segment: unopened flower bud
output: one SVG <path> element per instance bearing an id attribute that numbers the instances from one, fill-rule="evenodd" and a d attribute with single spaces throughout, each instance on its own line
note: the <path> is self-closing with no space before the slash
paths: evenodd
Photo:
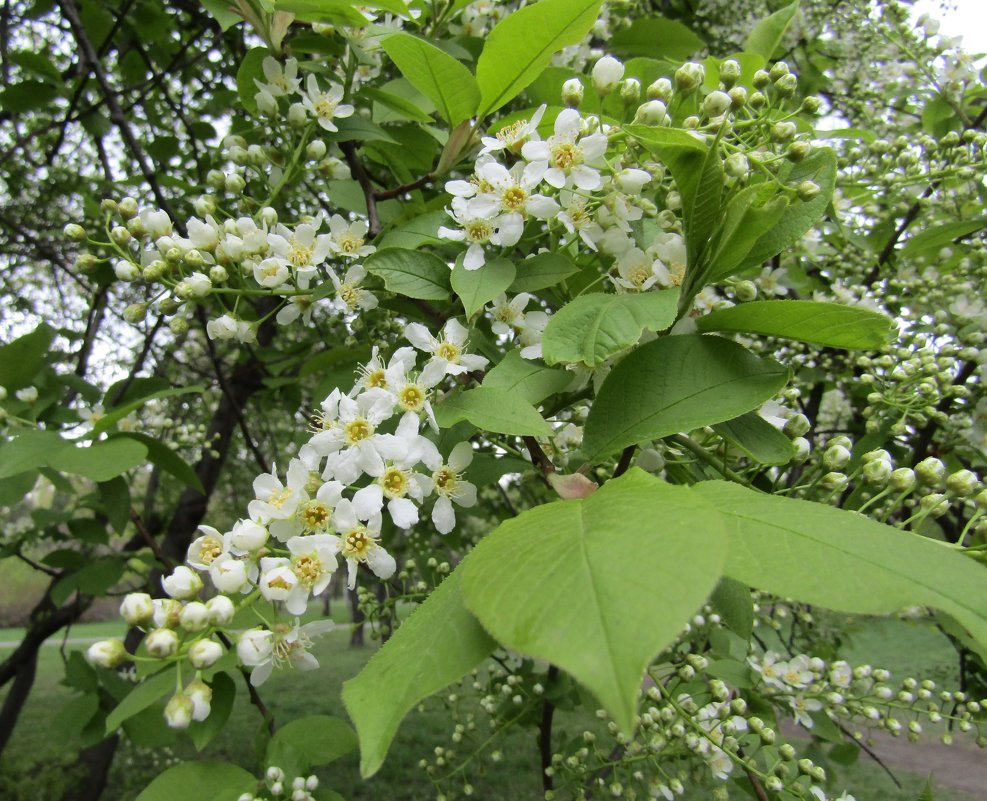
<path id="1" fill-rule="evenodd" d="M 810 201 L 819 195 L 821 191 L 820 187 L 815 183 L 811 181 L 804 181 L 799 184 L 797 191 L 798 196 L 802 201 L 806 202 Z"/>
<path id="2" fill-rule="evenodd" d="M 563 83 L 561 95 L 564 105 L 570 108 L 577 108 L 581 105 L 584 95 L 584 88 L 582 82 L 577 78 L 571 78 Z"/>
<path id="3" fill-rule="evenodd" d="M 776 82 L 786 75 L 790 73 L 790 70 L 786 62 L 780 61 L 772 65 L 769 74 L 770 80 Z"/>
<path id="4" fill-rule="evenodd" d="M 911 468 L 903 467 L 895 470 L 891 473 L 890 484 L 895 490 L 901 492 L 912 489 L 916 483 L 916 473 Z"/>
<path id="5" fill-rule="evenodd" d="M 210 618 L 210 622 L 215 626 L 224 626 L 229 624 L 233 619 L 235 615 L 235 607 L 231 599 L 224 595 L 218 595 L 206 601 L 206 606 L 209 612 Z"/>
<path id="6" fill-rule="evenodd" d="M 154 612 L 154 606 L 150 595 L 146 593 L 129 593 L 124 598 L 120 607 L 120 614 L 129 626 L 141 626 L 147 623 L 152 619 Z"/>
<path id="7" fill-rule="evenodd" d="M 327 150 L 326 144 L 321 140 L 314 140 L 307 145 L 306 154 L 309 160 L 314 161 L 319 161 L 325 157 Z"/>
<path id="8" fill-rule="evenodd" d="M 731 108 L 732 102 L 729 95 L 725 92 L 717 90 L 709 93 L 703 100 L 702 105 L 702 110 L 704 115 L 709 118 L 716 117 L 721 115 Z"/>
<path id="9" fill-rule="evenodd" d="M 193 708 L 192 719 L 196 721 L 203 721 L 207 719 L 211 711 L 212 689 L 200 679 L 194 679 L 185 687 L 185 694 L 189 697 L 193 704 Z"/>
<path id="10" fill-rule="evenodd" d="M 844 473 L 834 471 L 824 475 L 820 481 L 820 485 L 824 488 L 832 491 L 846 486 L 848 482 L 848 478 Z"/>
<path id="11" fill-rule="evenodd" d="M 92 254 L 88 253 L 83 253 L 76 256 L 74 263 L 76 268 L 83 272 L 89 273 L 96 269 L 99 263 L 98 258 Z"/>
<path id="12" fill-rule="evenodd" d="M 764 94 L 758 91 L 756 91 L 750 95 L 748 102 L 753 109 L 758 110 L 762 108 L 766 105 L 767 100 Z"/>
<path id="13" fill-rule="evenodd" d="M 785 142 L 789 141 L 795 136 L 797 129 L 795 123 L 788 121 L 783 121 L 774 124 L 771 129 L 771 135 L 774 140 L 778 142 Z"/>
<path id="14" fill-rule="evenodd" d="M 128 229 L 122 226 L 115 226 L 110 233 L 111 240 L 120 247 L 124 247 L 131 242 L 133 237 Z"/>
<path id="15" fill-rule="evenodd" d="M 946 473 L 945 466 L 942 461 L 934 457 L 928 457 L 915 466 L 915 473 L 919 482 L 930 487 L 937 486 L 941 483 Z"/>
<path id="16" fill-rule="evenodd" d="M 727 157 L 724 164 L 727 174 L 735 178 L 739 178 L 746 177 L 749 173 L 749 162 L 746 156 L 742 153 L 734 153 Z"/>
<path id="17" fill-rule="evenodd" d="M 798 87 L 798 79 L 794 74 L 788 73 L 775 82 L 775 89 L 782 97 L 790 97 L 794 95 Z"/>
<path id="18" fill-rule="evenodd" d="M 204 670 L 210 667 L 218 661 L 223 656 L 223 648 L 219 643 L 212 640 L 199 640 L 192 645 L 188 652 L 188 658 L 193 667 L 199 670 Z"/>
<path id="19" fill-rule="evenodd" d="M 820 98 L 813 96 L 809 96 L 804 99 L 802 103 L 802 107 L 805 112 L 809 114 L 816 114 L 820 111 L 822 104 Z"/>
<path id="20" fill-rule="evenodd" d="M 117 211 L 122 219 L 128 220 L 138 214 L 138 203 L 132 198 L 127 197 L 118 202 L 116 211 Z"/>
<path id="21" fill-rule="evenodd" d="M 137 280 L 141 276 L 141 271 L 139 267 L 131 262 L 123 260 L 119 260 L 114 263 L 114 273 L 118 279 L 128 282 Z"/>
<path id="22" fill-rule="evenodd" d="M 228 279 L 229 275 L 227 270 L 222 265 L 215 265 L 209 269 L 209 278 L 213 284 L 222 284 Z"/>
<path id="23" fill-rule="evenodd" d="M 232 174 L 226 177 L 225 186 L 226 191 L 232 194 L 238 194 L 242 192 L 246 186 L 246 183 L 242 176 L 238 174 Z"/>
<path id="24" fill-rule="evenodd" d="M 748 103 L 748 94 L 746 88 L 742 86 L 738 86 L 729 90 L 728 95 L 730 99 L 732 109 L 736 111 L 743 108 Z"/>
<path id="25" fill-rule="evenodd" d="M 161 582 L 165 591 L 170 597 L 181 600 L 187 600 L 196 596 L 202 588 L 202 581 L 196 572 L 181 564 L 173 570 L 171 574 L 162 578 Z"/>
<path id="26" fill-rule="evenodd" d="M 145 639 L 144 643 L 146 649 L 151 656 L 159 658 L 166 658 L 171 656 L 177 651 L 178 645 L 178 636 L 172 629 L 160 628 L 150 632 Z"/>
<path id="27" fill-rule="evenodd" d="M 209 611 L 205 604 L 200 602 L 191 602 L 184 606 L 179 616 L 180 625 L 187 631 L 192 632 L 197 632 L 202 631 L 209 626 Z"/>
<path id="28" fill-rule="evenodd" d="M 674 83 L 676 90 L 681 91 L 687 94 L 698 88 L 703 82 L 705 78 L 705 72 L 702 64 L 695 62 L 687 62 L 677 69 L 674 75 Z"/>
<path id="29" fill-rule="evenodd" d="M 846 448 L 839 445 L 828 447 L 823 456 L 823 465 L 832 470 L 840 469 L 848 463 L 851 457 L 850 451 Z"/>
<path id="30" fill-rule="evenodd" d="M 639 106 L 636 112 L 634 120 L 636 124 L 655 126 L 662 124 L 667 115 L 667 109 L 664 102 L 657 100 L 651 100 Z"/>
<path id="31" fill-rule="evenodd" d="M 106 668 L 114 668 L 127 659 L 128 655 L 122 641 L 115 639 L 107 639 L 92 644 L 87 651 L 86 656 L 89 663 Z"/>
<path id="32" fill-rule="evenodd" d="M 947 489 L 954 495 L 958 497 L 966 497 L 973 494 L 977 489 L 979 485 L 979 481 L 977 475 L 971 471 L 966 469 L 962 469 L 949 476 L 946 482 Z"/>
<path id="33" fill-rule="evenodd" d="M 78 242 L 85 242 L 87 239 L 87 234 L 85 230 L 82 226 L 75 223 L 68 223 L 63 230 L 63 234 L 70 240 Z"/>
<path id="34" fill-rule="evenodd" d="M 267 206 L 260 210 L 259 215 L 262 223 L 270 227 L 272 227 L 278 223 L 278 215 L 276 210 L 273 207 Z"/>
<path id="35" fill-rule="evenodd" d="M 646 96 L 648 100 L 659 100 L 667 102 L 671 96 L 673 88 L 670 79 L 662 77 L 656 80 L 646 88 Z"/>
<path id="36" fill-rule="evenodd" d="M 188 728 L 193 719 L 194 707 L 193 700 L 184 694 L 180 693 L 173 696 L 166 705 L 164 715 L 168 726 L 175 729 L 184 729 Z"/>
<path id="37" fill-rule="evenodd" d="M 639 103 L 641 98 L 641 86 L 639 81 L 634 78 L 628 78 L 621 82 L 619 94 L 622 101 L 628 107 L 633 106 Z"/>
<path id="38" fill-rule="evenodd" d="M 796 414 L 789 418 L 786 422 L 783 429 L 784 433 L 791 438 L 800 437 L 804 436 L 810 429 L 811 425 L 807 417 L 802 414 Z"/>
<path id="39" fill-rule="evenodd" d="M 123 317 L 126 322 L 133 324 L 138 324 L 146 319 L 148 303 L 136 303 L 130 305 L 124 309 Z"/>
<path id="40" fill-rule="evenodd" d="M 595 91 L 602 96 L 608 95 L 614 91 L 624 74 L 624 64 L 612 56 L 604 56 L 595 63 L 592 69 L 592 80 Z"/>
<path id="41" fill-rule="evenodd" d="M 111 214 L 117 212 L 118 205 L 116 201 L 109 198 L 104 198 L 100 204 L 100 210 L 106 214 Z"/>
<path id="42" fill-rule="evenodd" d="M 937 518 L 942 516 L 948 511 L 949 505 L 945 495 L 941 493 L 930 493 L 920 498 L 919 504 L 921 509 L 929 513 L 932 517 Z"/>
<path id="43" fill-rule="evenodd" d="M 304 127 L 307 123 L 308 119 L 308 114 L 304 105 L 296 102 L 291 104 L 289 108 L 287 117 L 289 125 L 296 128 Z"/>
<path id="44" fill-rule="evenodd" d="M 740 282 L 734 286 L 734 294 L 738 301 L 745 302 L 750 302 L 756 299 L 758 294 L 758 290 L 756 284 L 752 281 L 746 280 Z"/>
<path id="45" fill-rule="evenodd" d="M 812 147 L 810 143 L 806 141 L 797 141 L 790 144 L 786 151 L 786 157 L 794 163 L 798 163 L 804 160 L 812 151 Z M 800 197 L 802 197 L 802 186 L 800 183 Z M 811 194 L 813 190 L 807 187 L 807 191 Z M 802 182 L 805 183 L 812 183 L 810 182 Z"/>
<path id="46" fill-rule="evenodd" d="M 865 480 L 870 483 L 879 485 L 883 485 L 888 482 L 893 472 L 891 463 L 883 460 L 876 460 L 867 462 L 863 466 L 863 475 Z"/>

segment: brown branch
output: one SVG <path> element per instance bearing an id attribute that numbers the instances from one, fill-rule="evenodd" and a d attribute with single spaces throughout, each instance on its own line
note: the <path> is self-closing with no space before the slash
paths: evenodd
<path id="1" fill-rule="evenodd" d="M 547 793 L 554 790 L 554 781 L 548 770 L 551 766 L 552 760 L 552 745 L 551 741 L 552 729 L 555 706 L 546 696 L 543 702 L 542 715 L 539 727 L 539 746 L 543 791 Z M 545 690 L 546 694 L 555 682 L 559 671 L 555 665 L 550 665 L 547 673 Z"/>
<path id="2" fill-rule="evenodd" d="M 357 153 L 356 145 L 351 141 L 341 142 L 339 146 L 345 158 L 352 174 L 362 189 L 367 207 L 368 223 L 368 236 L 373 240 L 380 232 L 380 222 L 377 207 L 377 197 L 370 178 Z"/>
<path id="3" fill-rule="evenodd" d="M 376 200 L 386 200 L 396 198 L 415 190 L 423 188 L 429 184 L 434 178 L 433 174 L 428 174 L 416 180 L 389 190 L 382 190 L 374 191 L 374 196 Z"/>
<path id="4" fill-rule="evenodd" d="M 530 435 L 524 435 L 522 439 L 531 457 L 533 463 L 541 472 L 546 477 L 551 474 L 556 472 L 554 465 L 545 453 L 535 438 Z"/>
<path id="5" fill-rule="evenodd" d="M 629 467 L 635 451 L 636 449 L 636 445 L 630 445 L 623 450 L 611 478 L 616 478 L 624 474 Z"/>

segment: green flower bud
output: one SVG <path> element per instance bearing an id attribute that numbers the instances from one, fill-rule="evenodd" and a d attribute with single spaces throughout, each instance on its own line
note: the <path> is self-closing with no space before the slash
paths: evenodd
<path id="1" fill-rule="evenodd" d="M 112 214 L 116 212 L 118 207 L 116 201 L 109 198 L 101 200 L 100 207 L 101 211 L 106 214 Z"/>
<path id="2" fill-rule="evenodd" d="M 806 141 L 798 141 L 790 144 L 786 152 L 786 157 L 794 163 L 798 163 L 804 160 L 812 151 L 812 145 Z M 800 183 L 800 190 L 803 188 Z M 812 182 L 802 182 L 808 184 Z M 802 196 L 800 191 L 800 197 Z"/>
<path id="3" fill-rule="evenodd" d="M 667 78 L 659 78 L 647 87 L 646 96 L 649 100 L 659 100 L 667 102 L 671 96 L 673 91 L 671 81 Z"/>
<path id="4" fill-rule="evenodd" d="M 175 316 L 169 322 L 169 327 L 172 332 L 176 334 L 182 334 L 187 332 L 189 328 L 189 321 L 184 317 Z"/>
<path id="5" fill-rule="evenodd" d="M 228 175 L 225 181 L 225 189 L 232 194 L 238 194 L 243 191 L 246 186 L 245 180 L 238 174 Z"/>
<path id="6" fill-rule="evenodd" d="M 182 304 L 173 298 L 162 298 L 157 304 L 157 308 L 160 313 L 166 316 L 170 316 L 176 313 L 180 309 Z"/>
<path id="7" fill-rule="evenodd" d="M 766 104 L 767 100 L 764 94 L 758 91 L 757 91 L 750 95 L 749 101 L 748 101 L 752 108 L 756 110 L 763 108 Z"/>
<path id="8" fill-rule="evenodd" d="M 564 82 L 562 89 L 562 102 L 569 108 L 578 108 L 582 103 L 584 96 L 584 88 L 582 82 L 577 78 L 572 78 Z"/>
<path id="9" fill-rule="evenodd" d="M 786 62 L 780 61 L 771 66 L 769 77 L 771 81 L 776 82 L 784 76 L 789 74 L 790 70 Z"/>
<path id="10" fill-rule="evenodd" d="M 844 474 L 840 472 L 829 472 L 820 479 L 820 485 L 827 490 L 835 490 L 846 486 L 848 482 L 848 477 Z"/>
<path id="11" fill-rule="evenodd" d="M 745 280 L 735 285 L 734 289 L 734 293 L 737 299 L 742 302 L 750 302 L 756 299 L 758 294 L 757 286 L 753 281 Z"/>
<path id="12" fill-rule="evenodd" d="M 865 480 L 869 483 L 879 485 L 883 485 L 887 483 L 891 476 L 893 471 L 892 464 L 884 460 L 874 460 L 863 464 L 863 475 Z"/>
<path id="13" fill-rule="evenodd" d="M 87 233 L 82 226 L 74 223 L 68 223 L 63 230 L 63 234 L 70 240 L 78 242 L 85 242 L 88 238 Z"/>
<path id="14" fill-rule="evenodd" d="M 133 324 L 137 324 L 144 321 L 147 315 L 148 303 L 136 303 L 128 306 L 123 313 L 123 317 L 126 322 Z"/>
<path id="15" fill-rule="evenodd" d="M 225 176 L 222 171 L 213 169 L 207 173 L 206 182 L 208 186 L 215 190 L 221 190 L 225 185 Z"/>
<path id="16" fill-rule="evenodd" d="M 958 497 L 966 497 L 972 495 L 977 489 L 980 483 L 976 474 L 971 471 L 966 469 L 962 469 L 950 475 L 946 482 L 947 489 L 953 494 Z"/>
<path id="17" fill-rule="evenodd" d="M 920 506 L 922 510 L 929 512 L 932 517 L 937 518 L 945 514 L 948 510 L 949 505 L 946 496 L 941 493 L 930 493 L 920 498 Z"/>
<path id="18" fill-rule="evenodd" d="M 739 62 L 733 59 L 728 59 L 721 63 L 719 69 L 719 77 L 725 88 L 729 89 L 734 86 L 741 75 L 742 70 Z"/>
<path id="19" fill-rule="evenodd" d="M 771 129 L 771 135 L 774 140 L 778 142 L 786 142 L 791 140 L 797 132 L 797 128 L 794 122 L 787 121 L 783 121 L 774 124 Z"/>
<path id="20" fill-rule="evenodd" d="M 830 447 L 824 452 L 823 459 L 823 464 L 829 469 L 834 470 L 841 469 L 850 461 L 851 453 L 848 449 L 839 445 L 835 445 Z"/>
<path id="21" fill-rule="evenodd" d="M 196 268 L 200 267 L 205 263 L 204 258 L 199 250 L 193 248 L 184 254 L 184 261 L 189 267 Z"/>
<path id="22" fill-rule="evenodd" d="M 310 142 L 306 149 L 306 154 L 310 161 L 319 161 L 325 157 L 327 150 L 326 144 L 320 140 L 315 140 Z"/>
<path id="23" fill-rule="evenodd" d="M 132 240 L 132 236 L 130 232 L 126 227 L 120 226 L 116 226 L 111 230 L 110 235 L 111 238 L 114 243 L 121 247 L 128 245 Z"/>
<path id="24" fill-rule="evenodd" d="M 744 107 L 748 101 L 748 93 L 746 88 L 742 86 L 738 86 L 729 90 L 728 95 L 731 101 L 731 105 L 734 110 L 738 110 Z"/>
<path id="25" fill-rule="evenodd" d="M 783 76 L 775 82 L 775 89 L 782 97 L 790 97 L 794 95 L 798 87 L 798 80 L 796 76 L 790 73 Z"/>
<path id="26" fill-rule="evenodd" d="M 804 436 L 810 430 L 811 425 L 807 417 L 801 414 L 796 414 L 787 420 L 783 429 L 784 433 L 791 438 L 800 437 Z"/>
<path id="27" fill-rule="evenodd" d="M 770 75 L 764 70 L 757 70 L 754 75 L 752 81 L 754 88 L 759 90 L 765 88 L 771 81 Z"/>
<path id="28" fill-rule="evenodd" d="M 705 78 L 705 72 L 702 64 L 695 62 L 687 62 L 677 69 L 674 75 L 674 83 L 676 90 L 680 91 L 687 94 L 701 86 Z"/>
<path id="29" fill-rule="evenodd" d="M 619 93 L 621 99 L 624 104 L 629 107 L 640 103 L 641 95 L 641 86 L 639 81 L 634 78 L 628 78 L 621 82 Z"/>
<path id="30" fill-rule="evenodd" d="M 75 267 L 83 272 L 89 273 L 96 269 L 99 263 L 98 258 L 92 254 L 88 253 L 83 253 L 78 255 L 77 255 L 74 261 Z"/>
<path id="31" fill-rule="evenodd" d="M 117 206 L 117 211 L 123 220 L 128 220 L 138 214 L 138 205 L 136 200 L 128 197 L 121 200 Z"/>
<path id="32" fill-rule="evenodd" d="M 929 487 L 938 486 L 945 476 L 945 467 L 941 460 L 934 457 L 928 457 L 920 462 L 915 468 L 915 472 L 919 482 Z"/>
<path id="33" fill-rule="evenodd" d="M 790 761 L 794 759 L 796 754 L 794 747 L 790 743 L 785 743 L 778 747 L 779 755 L 786 761 Z"/>
<path id="34" fill-rule="evenodd" d="M 800 183 L 797 190 L 799 199 L 805 202 L 811 201 L 820 194 L 821 190 L 819 186 L 815 183 L 807 180 Z M 803 143 L 795 143 L 799 145 Z"/>
<path id="35" fill-rule="evenodd" d="M 657 100 L 650 100 L 639 107 L 635 115 L 634 122 L 640 124 L 654 126 L 660 125 L 667 117 L 667 110 L 664 102 Z"/>
<path id="36" fill-rule="evenodd" d="M 227 270 L 224 267 L 217 265 L 210 268 L 209 274 L 210 280 L 214 283 L 224 283 L 229 277 Z"/>
<path id="37" fill-rule="evenodd" d="M 802 107 L 805 112 L 809 114 L 816 114 L 820 111 L 822 104 L 820 98 L 813 96 L 809 96 L 804 99 L 802 103 Z"/>
<path id="38" fill-rule="evenodd" d="M 702 105 L 702 110 L 704 115 L 710 118 L 720 116 L 731 108 L 732 102 L 729 95 L 722 91 L 717 90 L 709 93 L 703 100 Z"/>
<path id="39" fill-rule="evenodd" d="M 915 485 L 917 480 L 915 471 L 910 468 L 903 467 L 897 469 L 892 472 L 890 479 L 891 486 L 897 491 L 902 492 L 912 489 Z"/>

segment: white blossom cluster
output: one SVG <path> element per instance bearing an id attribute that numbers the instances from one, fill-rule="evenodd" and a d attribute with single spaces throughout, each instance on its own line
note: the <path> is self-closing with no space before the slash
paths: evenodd
<path id="1" fill-rule="evenodd" d="M 213 635 L 231 624 L 236 613 L 260 599 L 283 605 L 289 615 L 303 615 L 310 599 L 325 592 L 342 561 L 346 563 L 349 589 L 354 589 L 360 564 L 385 581 L 395 573 L 396 561 L 381 542 L 385 514 L 396 529 L 409 530 L 420 522 L 424 505 L 431 505 L 430 519 L 438 533 L 447 534 L 457 525 L 454 506 L 471 507 L 476 503 L 477 488 L 462 476 L 474 457 L 470 442 L 460 442 L 444 457 L 433 441 L 422 434 L 423 423 L 437 431 L 430 398 L 445 379 L 484 369 L 487 359 L 467 351 L 467 329 L 451 318 L 436 338 L 423 324 L 410 323 L 404 333 L 414 347 L 399 347 L 386 363 L 376 349 L 349 394 L 335 388 L 321 405 L 312 434 L 282 475 L 276 470 L 258 476 L 253 485 L 255 497 L 247 506 L 247 515 L 225 532 L 204 524 L 188 550 L 186 562 L 161 580 L 168 598 L 153 600 L 145 593 L 127 595 L 120 610 L 127 623 L 146 629 L 145 647 L 151 659 L 187 660 L 197 672 L 212 666 L 224 653 Z M 236 652 L 241 664 L 253 668 L 250 681 L 258 687 L 276 667 L 287 665 L 307 671 L 319 664 L 309 651 L 313 638 L 332 629 L 331 620 L 300 625 L 296 617 L 294 624 L 267 625 L 241 632 Z M 166 712 L 169 724 L 180 729 L 209 715 L 211 691 L 198 675 L 194 681 L 172 699 Z M 88 655 L 94 663 L 111 668 L 129 657 L 118 640 L 95 643 Z M 219 595 L 200 602 L 206 574 Z M 428 356 L 420 368 L 418 350 Z"/>

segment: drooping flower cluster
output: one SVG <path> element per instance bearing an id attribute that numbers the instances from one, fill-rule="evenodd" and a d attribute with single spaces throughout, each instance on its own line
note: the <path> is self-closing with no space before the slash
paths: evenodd
<path id="1" fill-rule="evenodd" d="M 213 636 L 229 626 L 237 610 L 249 608 L 260 599 L 282 605 L 291 616 L 303 615 L 311 599 L 324 593 L 342 562 L 346 562 L 349 589 L 354 589 L 361 564 L 383 581 L 395 574 L 396 562 L 381 540 L 386 518 L 396 529 L 408 530 L 420 523 L 427 506 L 433 527 L 442 535 L 456 527 L 455 506 L 470 507 L 476 503 L 477 489 L 462 476 L 474 457 L 470 442 L 461 442 L 444 454 L 423 432 L 423 425 L 437 432 L 430 397 L 445 380 L 485 368 L 487 359 L 467 351 L 467 329 L 451 318 L 436 337 L 421 324 L 409 323 L 404 334 L 414 347 L 399 347 L 386 363 L 376 349 L 349 394 L 333 389 L 314 419 L 314 431 L 282 475 L 277 469 L 256 477 L 246 515 L 225 532 L 203 524 L 188 550 L 186 562 L 161 580 L 168 598 L 153 600 L 146 594 L 128 594 L 120 611 L 129 624 L 146 629 L 145 645 L 151 658 L 190 663 L 199 672 L 218 661 L 224 648 Z M 237 654 L 241 663 L 252 668 L 251 683 L 261 685 L 276 667 L 289 666 L 306 671 L 319 665 L 309 650 L 315 637 L 332 629 L 330 620 L 301 625 L 296 617 L 293 623 L 278 623 L 249 629 L 238 636 Z M 198 677 L 170 702 L 166 716 L 171 726 L 182 728 L 209 715 L 209 688 Z M 90 650 L 91 661 L 109 668 L 130 657 L 119 641 L 103 641 Z M 219 595 L 200 602 L 206 576 Z M 416 348 L 427 356 L 421 366 Z"/>

